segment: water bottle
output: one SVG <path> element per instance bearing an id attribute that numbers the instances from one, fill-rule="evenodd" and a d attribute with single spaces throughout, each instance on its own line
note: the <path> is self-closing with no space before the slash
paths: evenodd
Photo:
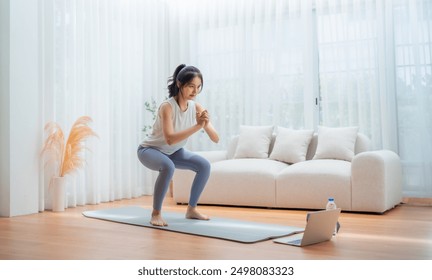
<path id="1" fill-rule="evenodd" d="M 330 197 L 329 199 L 328 197 L 328 201 L 326 206 L 326 210 L 330 210 L 337 209 L 336 202 L 335 204 L 334 198 Z M 335 229 L 333 233 L 333 235 L 334 237 L 337 233 L 338 226 L 336 223 Z"/>
<path id="2" fill-rule="evenodd" d="M 330 210 L 337 209 L 337 207 L 335 203 L 334 198 L 330 197 L 329 199 L 328 197 L 328 201 L 326 206 L 326 210 Z"/>

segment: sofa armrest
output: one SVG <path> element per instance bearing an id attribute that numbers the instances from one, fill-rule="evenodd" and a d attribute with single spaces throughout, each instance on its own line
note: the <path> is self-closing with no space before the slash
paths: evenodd
<path id="1" fill-rule="evenodd" d="M 223 150 L 220 150 L 216 151 L 203 151 L 193 152 L 195 153 L 202 156 L 208 160 L 211 163 L 227 159 L 227 151 Z"/>
<path id="2" fill-rule="evenodd" d="M 377 151 L 369 151 L 360 153 L 355 156 L 352 161 L 352 211 L 362 211 L 382 213 L 398 204 L 402 201 L 402 170 L 400 158 L 397 154 L 389 150 L 381 150 Z"/>

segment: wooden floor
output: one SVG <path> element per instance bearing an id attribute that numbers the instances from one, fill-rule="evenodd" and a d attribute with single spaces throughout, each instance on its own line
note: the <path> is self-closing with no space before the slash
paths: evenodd
<path id="1" fill-rule="evenodd" d="M 205 260 L 213 259 L 222 260 L 300 260 L 309 259 L 318 260 L 322 259 L 337 260 L 392 260 L 399 259 L 432 260 L 432 207 L 403 204 L 382 215 L 357 213 L 342 213 L 340 219 L 342 226 L 341 233 L 330 241 L 302 248 L 278 244 L 269 241 L 247 244 L 153 229 L 87 218 L 80 214 L 86 210 L 91 210 L 136 205 L 151 208 L 151 197 L 142 197 L 137 199 L 70 208 L 63 212 L 54 212 L 48 211 L 37 214 L 7 218 L 0 218 L 0 260 L 53 260 L 57 259 L 68 260 L 105 260 L 109 259 L 136 260 L 194 260 L 198 259 Z M 292 210 L 212 206 L 199 206 L 201 212 L 217 217 L 230 218 L 276 224 L 305 227 L 305 210 Z M 165 211 L 185 212 L 186 205 L 175 205 L 171 198 L 166 198 L 164 206 Z"/>

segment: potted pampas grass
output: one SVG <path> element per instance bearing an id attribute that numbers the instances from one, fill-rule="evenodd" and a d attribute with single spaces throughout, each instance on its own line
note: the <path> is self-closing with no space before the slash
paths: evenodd
<path id="1" fill-rule="evenodd" d="M 44 143 L 42 153 L 50 158 L 47 162 L 52 161 L 55 168 L 55 172 L 50 182 L 50 188 L 52 191 L 52 211 L 64 211 L 65 205 L 65 188 L 66 180 L 65 176 L 72 173 L 85 165 L 82 155 L 84 148 L 84 142 L 87 138 L 98 135 L 89 127 L 89 123 L 93 120 L 87 116 L 82 116 L 76 120 L 71 129 L 66 142 L 65 141 L 65 137 L 60 125 L 54 122 L 50 122 L 45 125 L 45 130 L 47 137 Z"/>

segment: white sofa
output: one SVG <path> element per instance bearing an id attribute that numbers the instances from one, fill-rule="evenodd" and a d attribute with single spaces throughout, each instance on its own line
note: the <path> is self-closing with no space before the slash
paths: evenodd
<path id="1" fill-rule="evenodd" d="M 402 174 L 399 156 L 394 152 L 387 150 L 370 151 L 370 141 L 364 134 L 356 133 L 352 160 L 328 159 L 314 159 L 317 148 L 319 138 L 317 133 L 313 133 L 308 145 L 305 160 L 290 164 L 267 157 L 259 158 L 240 158 L 235 155 L 238 148 L 239 136 L 233 137 L 227 151 L 208 151 L 199 153 L 211 162 L 211 175 L 198 203 L 203 204 L 243 206 L 298 209 L 321 209 L 325 208 L 328 197 L 334 197 L 336 204 L 344 211 L 367 212 L 383 213 L 399 204 L 402 199 Z M 188 202 L 192 182 L 194 175 L 193 171 L 181 170 L 176 170 L 173 180 L 173 197 L 175 202 L 181 204 Z M 270 156 L 275 144 L 276 135 L 273 133 L 270 140 L 268 156 Z"/>

